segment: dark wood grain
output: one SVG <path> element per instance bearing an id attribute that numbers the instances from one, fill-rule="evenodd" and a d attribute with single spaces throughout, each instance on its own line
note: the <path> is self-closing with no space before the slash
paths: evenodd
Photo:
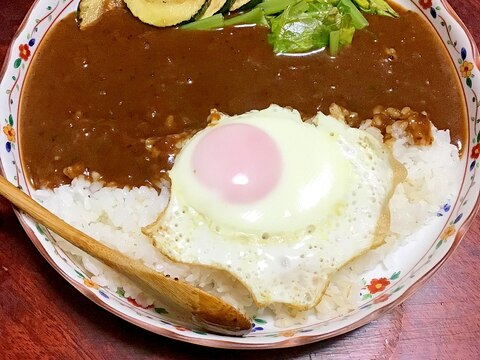
<path id="1" fill-rule="evenodd" d="M 56 273 L 37 251 L 23 231 L 8 202 L 0 197 L 0 359 L 215 359 L 220 358 L 298 359 L 325 358 L 360 359 L 478 359 L 480 352 L 480 239 L 480 215 L 477 216 L 470 230 L 455 253 L 424 287 L 403 304 L 381 318 L 351 333 L 326 341 L 291 349 L 248 352 L 211 349 L 177 342 L 142 330 L 112 315 L 88 300 Z M 9 43 L 33 0 L 0 0 L 0 60 L 4 58 Z M 451 4 L 465 23 L 480 46 L 480 0 L 450 0 Z"/>

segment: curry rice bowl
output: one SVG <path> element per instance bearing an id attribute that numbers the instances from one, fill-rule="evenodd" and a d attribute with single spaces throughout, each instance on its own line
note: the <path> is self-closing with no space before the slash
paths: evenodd
<path id="1" fill-rule="evenodd" d="M 449 131 L 436 130 L 432 125 L 433 144 L 429 146 L 412 145 L 401 129 L 392 132 L 391 148 L 394 158 L 404 165 L 408 173 L 406 179 L 398 185 L 389 203 L 390 213 L 390 231 L 383 245 L 357 258 L 342 268 L 330 278 L 330 283 L 319 304 L 308 311 L 291 311 L 281 304 L 274 304 L 265 309 L 257 309 L 248 290 L 232 276 L 223 271 L 194 265 L 186 265 L 170 261 L 153 245 L 151 239 L 142 233 L 142 228 L 152 223 L 167 206 L 170 194 L 167 183 L 160 184 L 160 191 L 144 186 L 137 188 L 114 188 L 105 186 L 101 181 L 91 181 L 81 177 L 75 178 L 71 184 L 51 189 L 36 190 L 33 196 L 47 208 L 70 224 L 110 247 L 118 250 L 135 259 L 140 259 L 147 265 L 162 273 L 184 280 L 232 304 L 252 316 L 266 311 L 274 314 L 276 326 L 285 327 L 304 323 L 313 316 L 323 320 L 347 313 L 357 308 L 360 301 L 361 274 L 388 260 L 388 255 L 397 247 L 404 245 L 413 234 L 429 223 L 441 206 L 454 197 L 459 189 L 460 162 L 457 147 L 451 144 Z M 60 246 L 80 260 L 85 270 L 92 274 L 92 281 L 113 291 L 122 288 L 126 297 L 133 298 L 140 306 L 161 305 L 151 296 L 144 293 L 126 278 L 107 267 L 54 234 Z M 380 138 L 380 132 L 374 128 L 363 126 L 364 130 Z"/>

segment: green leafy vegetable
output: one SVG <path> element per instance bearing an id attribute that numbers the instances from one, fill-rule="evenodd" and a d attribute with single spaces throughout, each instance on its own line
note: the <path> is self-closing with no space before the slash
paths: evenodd
<path id="1" fill-rule="evenodd" d="M 335 30 L 337 31 L 333 31 L 330 33 L 329 40 L 330 44 L 328 45 L 330 46 L 329 48 L 332 55 L 336 55 L 338 53 L 340 46 L 340 30 Z"/>
<path id="2" fill-rule="evenodd" d="M 225 19 L 219 14 L 181 26 L 182 29 L 205 30 L 243 24 L 254 24 L 270 26 L 271 31 L 267 38 L 273 47 L 275 53 L 304 53 L 319 49 L 328 48 L 331 55 L 335 56 L 341 48 L 352 43 L 355 31 L 369 25 L 367 19 L 362 15 L 362 11 L 367 13 L 393 17 L 399 16 L 385 0 L 259 0 L 260 2 L 250 11 Z M 253 4 L 257 2 L 251 1 L 247 4 Z"/>
<path id="3" fill-rule="evenodd" d="M 361 29 L 367 26 L 368 26 L 368 21 L 366 19 L 358 9 L 352 2 L 351 0 L 340 0 L 337 6 L 341 12 L 345 14 L 349 14 L 352 18 L 352 22 L 353 26 L 357 29 Z"/>
<path id="4" fill-rule="evenodd" d="M 343 13 L 337 6 L 339 0 L 301 0 L 294 4 L 289 6 L 279 15 L 270 19 L 271 31 L 269 37 L 269 41 L 273 46 L 275 53 L 297 53 L 306 52 L 326 47 L 330 42 L 330 38 L 334 41 L 332 49 L 336 53 L 340 47 L 351 43 L 355 29 L 352 20 L 352 15 L 348 12 Z"/>
<path id="5" fill-rule="evenodd" d="M 351 0 L 356 4 L 358 8 L 367 13 L 393 17 L 399 17 L 398 13 L 393 9 L 390 6 L 385 0 Z"/>
<path id="6" fill-rule="evenodd" d="M 337 55 L 340 48 L 346 45 L 351 44 L 355 30 L 352 26 L 347 28 L 343 28 L 339 30 L 333 31 L 330 33 L 329 42 L 329 46 L 330 54 L 333 56 Z"/>

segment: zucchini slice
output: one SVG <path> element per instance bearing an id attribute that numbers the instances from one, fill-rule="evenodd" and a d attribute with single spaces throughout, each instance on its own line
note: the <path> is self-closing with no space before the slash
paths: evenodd
<path id="1" fill-rule="evenodd" d="M 207 1 L 208 0 L 125 0 L 126 3 L 132 14 L 145 23 L 159 27 L 172 26 L 191 19 L 199 12 Z"/>
<path id="2" fill-rule="evenodd" d="M 211 16 L 215 14 L 224 8 L 224 5 L 230 0 L 208 0 L 206 4 L 204 7 L 196 17 L 198 20 L 206 18 Z"/>
<path id="3" fill-rule="evenodd" d="M 233 0 L 231 5 L 230 10 L 231 11 L 239 10 L 240 8 L 244 7 L 244 9 L 248 9 L 255 6 L 262 1 L 260 0 Z"/>
<path id="4" fill-rule="evenodd" d="M 90 25 L 94 24 L 103 14 L 107 12 L 116 8 L 125 7 L 125 3 L 124 0 L 80 0 L 77 10 L 77 14 L 76 16 L 78 25 L 81 30 L 83 30 Z"/>
<path id="5" fill-rule="evenodd" d="M 220 10 L 218 13 L 225 14 L 229 12 L 231 6 L 235 0 L 227 0 L 224 5 Z"/>

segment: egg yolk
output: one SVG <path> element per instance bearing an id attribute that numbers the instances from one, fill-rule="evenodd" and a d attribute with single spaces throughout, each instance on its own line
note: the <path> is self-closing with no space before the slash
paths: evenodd
<path id="1" fill-rule="evenodd" d="M 281 153 L 275 141 L 263 130 L 255 126 L 237 123 L 214 128 L 200 140 L 193 151 L 192 162 L 193 173 L 204 186 L 219 194 L 225 201 L 235 204 L 244 204 L 253 203 L 262 199 L 270 193 L 280 181 L 282 175 L 283 165 Z"/>

